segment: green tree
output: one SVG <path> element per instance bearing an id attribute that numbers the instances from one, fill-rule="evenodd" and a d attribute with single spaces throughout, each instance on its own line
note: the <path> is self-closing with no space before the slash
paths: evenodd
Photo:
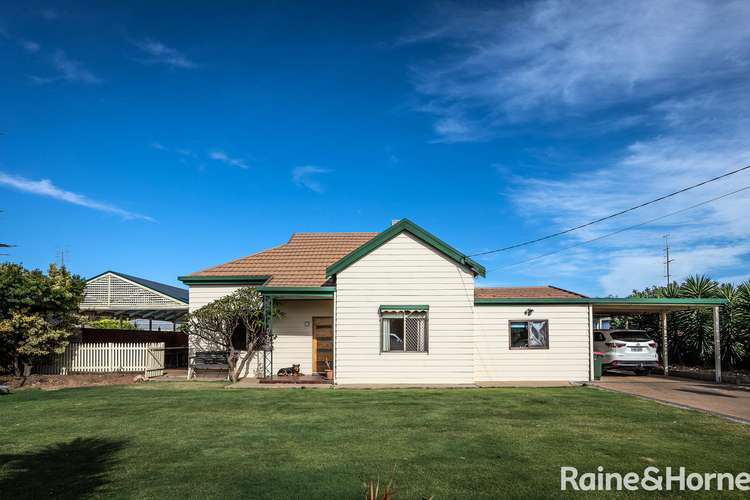
<path id="1" fill-rule="evenodd" d="M 267 332 L 263 297 L 255 288 L 245 287 L 214 301 L 189 314 L 181 331 L 191 336 L 191 345 L 196 346 L 198 350 L 213 351 L 222 351 L 227 353 L 230 380 L 237 382 L 250 359 L 269 342 L 273 339 L 272 333 Z M 275 306 L 270 315 L 275 318 L 281 317 L 281 313 Z"/>
<path id="2" fill-rule="evenodd" d="M 0 365 L 12 368 L 16 375 L 28 377 L 34 363 L 51 354 L 63 352 L 71 336 L 75 334 L 79 320 L 78 310 L 85 286 L 85 281 L 79 276 L 70 274 L 66 269 L 51 265 L 46 275 L 39 270 L 27 270 L 18 264 L 6 263 L 0 265 Z"/>
<path id="3" fill-rule="evenodd" d="M 725 365 L 737 368 L 750 366 L 750 280 L 737 286 L 730 283 L 719 284 L 706 275 L 692 275 L 680 284 L 672 283 L 663 287 L 653 287 L 631 293 L 631 297 L 654 298 L 664 297 L 673 298 L 724 298 L 728 303 L 720 308 L 721 359 Z M 712 366 L 714 352 L 713 335 L 713 315 L 711 310 L 707 308 L 696 309 L 669 313 L 668 322 L 668 343 L 670 360 L 682 364 Z M 653 314 L 629 316 L 629 327 L 651 331 L 654 339 L 660 341 L 658 316 Z M 624 323 L 623 318 L 617 318 L 615 325 L 621 328 Z"/>
<path id="4" fill-rule="evenodd" d="M 101 318 L 86 322 L 86 327 L 90 328 L 103 329 L 135 330 L 137 329 L 135 325 L 128 321 L 123 319 L 113 318 Z"/>

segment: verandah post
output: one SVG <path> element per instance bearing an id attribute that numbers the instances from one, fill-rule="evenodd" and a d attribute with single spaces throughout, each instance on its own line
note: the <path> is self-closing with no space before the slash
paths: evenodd
<path id="1" fill-rule="evenodd" d="M 721 354 L 720 337 L 720 317 L 719 313 L 720 309 L 719 306 L 714 306 L 713 311 L 714 344 L 715 370 L 715 379 L 716 383 L 721 383 L 722 379 Z"/>
<path id="2" fill-rule="evenodd" d="M 662 334 L 662 360 L 664 372 L 665 377 L 669 375 L 668 358 L 668 349 L 667 318 L 667 312 L 661 310 L 660 315 L 660 319 Z"/>

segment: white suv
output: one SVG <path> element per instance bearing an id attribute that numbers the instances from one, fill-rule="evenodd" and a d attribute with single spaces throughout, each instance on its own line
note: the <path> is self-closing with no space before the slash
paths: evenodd
<path id="1" fill-rule="evenodd" d="M 618 368 L 634 371 L 638 374 L 647 373 L 654 369 L 659 368 L 657 343 L 649 338 L 646 331 L 642 330 L 594 330 L 594 351 L 604 353 L 603 370 Z"/>

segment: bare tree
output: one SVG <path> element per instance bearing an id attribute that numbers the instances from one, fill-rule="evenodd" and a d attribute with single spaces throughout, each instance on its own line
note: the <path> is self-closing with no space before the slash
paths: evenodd
<path id="1" fill-rule="evenodd" d="M 249 360 L 272 339 L 271 333 L 266 330 L 265 320 L 264 301 L 260 293 L 253 288 L 245 287 L 208 304 L 189 314 L 182 331 L 194 337 L 197 345 L 202 349 L 226 352 L 229 369 L 229 377 L 234 383 L 238 380 Z M 271 312 L 271 317 L 278 317 L 282 314 L 275 306 Z"/>

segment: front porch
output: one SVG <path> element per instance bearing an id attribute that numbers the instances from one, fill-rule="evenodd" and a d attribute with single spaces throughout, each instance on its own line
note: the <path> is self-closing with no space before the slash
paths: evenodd
<path id="1" fill-rule="evenodd" d="M 289 376 L 277 376 L 270 378 L 264 378 L 257 380 L 261 384 L 297 385 L 317 385 L 324 384 L 328 385 L 333 384 L 333 380 L 319 374 L 310 374 L 312 375 Z"/>
<path id="2" fill-rule="evenodd" d="M 259 353 L 259 366 L 256 375 L 261 384 L 333 384 L 334 359 L 333 324 L 333 287 L 258 287 L 265 300 L 265 305 L 268 312 L 275 306 L 281 311 L 282 317 L 273 319 L 267 314 L 270 329 L 275 336 L 265 352 Z M 280 370 L 292 368 L 299 364 L 299 375 L 279 375 Z"/>

